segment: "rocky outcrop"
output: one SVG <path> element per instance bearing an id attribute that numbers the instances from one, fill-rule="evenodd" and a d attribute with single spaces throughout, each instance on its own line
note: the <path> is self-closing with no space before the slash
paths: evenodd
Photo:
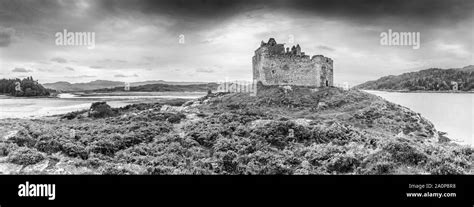
<path id="1" fill-rule="evenodd" d="M 163 105 L 160 110 L 161 112 L 165 112 L 182 113 L 199 113 L 199 109 L 195 108 L 196 104 L 195 105 L 194 103 L 187 106 L 177 106 Z"/>
<path id="2" fill-rule="evenodd" d="M 88 113 L 88 116 L 94 118 L 102 118 L 114 116 L 118 113 L 111 108 L 106 102 L 94 102 L 91 106 Z"/>

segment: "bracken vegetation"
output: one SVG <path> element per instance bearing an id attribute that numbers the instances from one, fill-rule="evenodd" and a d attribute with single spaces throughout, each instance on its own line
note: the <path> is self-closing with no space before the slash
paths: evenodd
<path id="1" fill-rule="evenodd" d="M 448 142 L 438 144 L 438 133 L 430 122 L 410 110 L 366 93 L 354 90 L 348 91 L 332 88 L 311 91 L 305 88 L 294 88 L 290 90 L 270 86 L 259 91 L 259 97 L 246 94 L 210 94 L 202 98 L 184 103 L 180 101 L 167 103 L 136 104 L 112 110 L 114 116 L 87 116 L 87 111 L 81 111 L 60 117 L 52 117 L 35 120 L 25 120 L 15 119 L 1 120 L 3 128 L 17 132 L 0 143 L 0 165 L 26 165 L 31 167 L 1 173 L 83 174 L 289 174 L 473 174 L 473 148 Z"/>

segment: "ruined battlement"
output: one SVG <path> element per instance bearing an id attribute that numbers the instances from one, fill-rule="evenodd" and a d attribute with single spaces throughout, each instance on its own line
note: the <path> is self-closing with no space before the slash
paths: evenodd
<path id="1" fill-rule="evenodd" d="M 265 85 L 292 85 L 303 86 L 326 87 L 333 85 L 333 59 L 320 55 L 315 55 L 311 57 L 302 52 L 299 44 L 290 48 L 288 46 L 285 50 L 284 44 L 278 44 L 274 38 L 270 38 L 268 42 L 266 43 L 262 41 L 259 48 L 256 49 L 253 58 L 253 74 L 254 80 L 260 81 Z"/>

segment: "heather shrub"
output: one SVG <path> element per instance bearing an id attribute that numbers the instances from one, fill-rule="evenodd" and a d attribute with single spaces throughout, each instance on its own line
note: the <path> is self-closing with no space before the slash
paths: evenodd
<path id="1" fill-rule="evenodd" d="M 11 143 L 0 143 L 0 156 L 7 156 L 11 153 L 10 152 L 17 150 L 15 149 L 18 149 L 18 145 Z"/>
<path id="2" fill-rule="evenodd" d="M 442 160 L 438 159 L 429 163 L 427 167 L 429 172 L 432 174 L 437 175 L 447 175 L 464 174 L 465 170 L 461 167 L 460 166 L 455 164 L 456 163 L 449 162 L 446 160 Z"/>
<path id="3" fill-rule="evenodd" d="M 354 171 L 359 165 L 360 163 L 361 162 L 352 155 L 346 154 L 335 154 L 328 162 L 326 167 L 329 172 L 344 173 L 348 173 Z"/>
<path id="4" fill-rule="evenodd" d="M 384 162 L 380 162 L 370 163 L 370 164 L 365 166 L 365 168 L 360 171 L 362 173 L 360 174 L 379 175 L 390 174 L 392 173 L 394 168 L 395 168 L 395 164 L 393 162 L 383 161 Z"/>
<path id="5" fill-rule="evenodd" d="M 205 147 L 212 147 L 217 139 L 221 136 L 223 135 L 220 133 L 224 131 L 221 125 L 219 124 L 210 123 L 205 121 L 198 121 L 185 126 L 185 131 L 189 137 L 197 142 L 201 145 Z"/>
<path id="6" fill-rule="evenodd" d="M 216 156 L 219 160 L 218 162 L 225 174 L 226 173 L 230 174 L 234 174 L 238 173 L 237 171 L 237 167 L 239 164 L 238 159 L 237 161 L 238 155 L 238 154 L 233 151 L 229 151 L 223 152 L 218 153 Z"/>
<path id="7" fill-rule="evenodd" d="M 71 157 L 79 157 L 82 159 L 87 159 L 89 153 L 84 146 L 75 143 L 69 142 L 67 142 L 62 145 L 62 151 L 66 154 Z"/>
<path id="8" fill-rule="evenodd" d="M 43 154 L 42 154 L 38 151 L 35 149 L 33 149 L 25 147 L 19 147 L 19 148 L 9 154 L 8 159 L 11 163 L 23 165 L 28 165 L 35 164 L 43 160 L 44 158 Z"/>
<path id="9" fill-rule="evenodd" d="M 49 137 L 45 137 L 48 135 L 42 135 L 38 140 L 34 146 L 37 150 L 50 154 L 58 152 L 62 150 L 62 143 L 58 140 L 60 139 L 54 139 Z"/>
<path id="10" fill-rule="evenodd" d="M 29 129 L 27 128 L 23 129 L 21 129 L 17 134 L 9 139 L 12 142 L 18 145 L 18 146 L 22 146 L 31 147 L 35 145 L 36 141 L 34 137 L 29 133 Z"/>
<path id="11" fill-rule="evenodd" d="M 415 143 L 407 141 L 407 140 L 400 139 L 396 139 L 396 140 L 389 141 L 386 145 L 381 148 L 385 150 L 391 154 L 393 160 L 397 162 L 415 165 L 419 164 L 424 163 L 427 161 L 427 155 L 413 146 L 411 145 L 415 145 Z"/>
<path id="12" fill-rule="evenodd" d="M 181 113 L 176 113 L 178 114 L 170 114 L 168 118 L 166 120 L 171 123 L 178 123 L 183 119 L 187 117 L 185 115 Z"/>
<path id="13" fill-rule="evenodd" d="M 264 140 L 270 144 L 281 149 L 283 149 L 289 142 L 290 137 L 289 136 L 289 129 L 291 129 L 294 125 L 294 123 L 290 122 L 273 121 L 269 123 L 268 123 L 261 127 L 259 127 L 253 130 L 253 133 L 258 137 Z"/>

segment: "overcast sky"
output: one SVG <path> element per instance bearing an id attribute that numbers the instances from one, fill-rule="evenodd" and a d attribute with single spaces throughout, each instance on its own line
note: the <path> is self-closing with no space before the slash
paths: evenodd
<path id="1" fill-rule="evenodd" d="M 335 82 L 356 84 L 384 76 L 433 67 L 455 68 L 473 64 L 473 48 L 474 8 L 472 0 L 396 1 L 365 0 L 335 1 L 252 1 L 176 0 L 162 1 L 104 0 L 78 1 L 56 0 L 0 0 L 0 77 L 18 77 L 31 76 L 43 83 L 60 81 L 83 82 L 100 79 L 132 82 L 150 80 L 187 81 L 219 81 L 227 78 L 233 80 L 250 80 L 252 75 L 251 58 L 262 40 L 266 41 L 273 36 L 278 43 L 284 43 L 289 46 L 290 37 L 294 37 L 294 44 L 300 44 L 302 51 L 311 56 L 321 54 L 334 59 Z M 390 30 L 401 32 L 420 32 L 421 48 L 416 51 L 410 47 L 380 46 L 380 33 Z M 75 32 L 95 32 L 95 46 L 93 50 L 83 46 L 57 46 L 55 34 L 64 30 Z M 179 44 L 180 34 L 184 35 L 184 44 Z"/>

